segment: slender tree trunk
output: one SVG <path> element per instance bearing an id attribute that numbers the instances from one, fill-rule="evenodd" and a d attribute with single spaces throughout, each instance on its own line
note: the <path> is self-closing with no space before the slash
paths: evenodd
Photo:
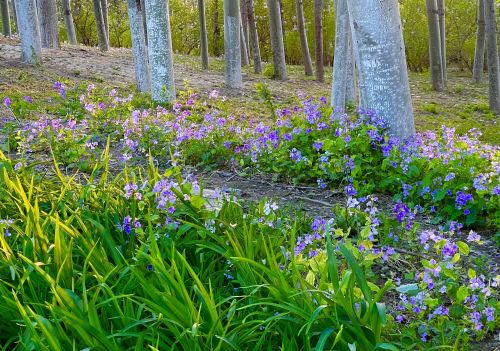
<path id="1" fill-rule="evenodd" d="M 353 43 L 359 75 L 359 87 L 362 106 L 376 110 L 379 114 L 388 124 L 392 134 L 402 139 L 409 137 L 415 133 L 413 114 L 401 22 L 398 0 L 380 0 L 376 1 L 348 0 L 348 5 L 350 25 L 353 37 Z"/>
<path id="2" fill-rule="evenodd" d="M 314 6 L 315 28 L 315 45 L 316 67 L 316 77 L 317 81 L 322 82 L 324 81 L 324 67 L 323 44 L 323 27 L 322 22 L 323 0 L 314 0 Z"/>
<path id="3" fill-rule="evenodd" d="M 143 29 L 145 41 L 146 47 L 146 49 L 148 45 L 147 26 L 147 21 L 145 7 L 145 0 L 141 0 L 141 2 L 143 10 L 141 11 L 143 24 Z"/>
<path id="4" fill-rule="evenodd" d="M 241 23 L 240 24 L 240 42 L 241 58 L 241 62 L 242 66 L 247 66 L 249 65 L 248 54 L 248 50 L 246 46 L 246 39 L 244 33 L 243 27 Z"/>
<path id="5" fill-rule="evenodd" d="M 26 63 L 31 64 L 36 64 L 41 63 L 42 58 L 40 30 L 38 22 L 37 10 L 36 7 L 35 0 L 17 0 L 16 7 L 18 18 L 18 31 L 21 38 L 21 60 Z"/>
<path id="6" fill-rule="evenodd" d="M 241 36 L 241 21 L 240 16 L 239 1 L 229 0 L 224 0 L 224 38 L 225 60 L 225 77 L 226 83 L 229 87 L 237 89 L 243 88 L 242 87 L 241 56 L 240 40 Z"/>
<path id="7" fill-rule="evenodd" d="M 169 4 L 168 0 L 145 0 L 145 6 L 147 19 L 148 45 L 152 99 L 157 102 L 173 102 L 176 97 L 174 78 L 172 45 L 169 15 Z"/>
<path id="8" fill-rule="evenodd" d="M 11 1 L 13 17 L 14 19 L 16 32 L 18 32 L 18 27 L 17 12 L 16 7 L 15 0 Z"/>
<path id="9" fill-rule="evenodd" d="M 242 23 L 245 41 L 245 43 L 247 50 L 247 57 L 249 63 L 251 60 L 251 50 L 248 25 L 249 27 L 248 20 L 248 13 L 246 4 L 245 0 L 240 0 L 240 16 Z"/>
<path id="10" fill-rule="evenodd" d="M 486 35 L 487 57 L 489 80 L 489 105 L 491 110 L 500 115 L 500 72 L 498 50 L 495 5 L 495 0 L 485 0 L 485 25 Z"/>
<path id="11" fill-rule="evenodd" d="M 260 54 L 259 39 L 255 20 L 254 11 L 253 0 L 245 0 L 248 16 L 249 29 L 250 37 L 251 42 L 254 61 L 254 72 L 259 75 L 262 71 L 261 55 Z"/>
<path id="12" fill-rule="evenodd" d="M 149 91 L 151 85 L 149 71 L 148 55 L 146 46 L 142 12 L 144 12 L 144 3 L 140 0 L 127 0 L 127 3 L 129 19 L 133 53 L 136 81 L 138 91 L 143 92 Z"/>
<path id="13" fill-rule="evenodd" d="M 221 55 L 221 49 L 219 43 L 220 38 L 221 34 L 219 23 L 219 0 L 214 0 L 213 5 L 213 45 L 214 55 L 217 57 Z"/>
<path id="14" fill-rule="evenodd" d="M 436 0 L 426 0 L 429 34 L 429 51 L 430 67 L 432 87 L 434 91 L 443 91 L 444 87 L 444 82 L 442 62 L 441 41 L 439 21 L 437 2 Z"/>
<path id="15" fill-rule="evenodd" d="M 446 16 L 445 5 L 445 0 L 437 0 L 437 3 L 439 22 L 440 41 L 441 47 L 441 65 L 442 69 L 443 83 L 444 87 L 446 87 L 447 77 L 447 61 L 446 56 L 447 58 L 446 49 L 446 27 L 445 20 Z"/>
<path id="16" fill-rule="evenodd" d="M 302 54 L 304 63 L 305 73 L 306 76 L 313 76 L 313 68 L 310 55 L 307 37 L 305 25 L 304 13 L 303 6 L 303 0 L 296 0 L 296 10 L 298 29 L 301 46 Z"/>
<path id="17" fill-rule="evenodd" d="M 0 4 L 2 16 L 2 34 L 6 37 L 10 37 L 11 35 L 10 21 L 9 6 L 8 0 L 0 0 Z"/>
<path id="18" fill-rule="evenodd" d="M 332 89 L 331 106 L 345 111 L 345 108 L 347 99 L 346 95 L 347 91 L 349 64 L 348 66 L 349 46 L 349 15 L 347 5 L 347 0 L 336 0 L 335 15 L 335 35 L 336 33 L 335 42 L 334 59 L 333 76 Z"/>
<path id="19" fill-rule="evenodd" d="M 208 70 L 209 63 L 208 44 L 208 40 L 206 27 L 205 4 L 205 0 L 198 0 L 199 21 L 200 35 L 200 46 L 202 62 L 202 67 L 204 70 Z"/>
<path id="20" fill-rule="evenodd" d="M 281 26 L 283 41 L 285 40 L 286 36 L 285 24 L 284 9 L 283 1 L 282 0 L 278 0 L 280 12 L 280 16 Z"/>
<path id="21" fill-rule="evenodd" d="M 274 67 L 274 74 L 275 78 L 282 80 L 286 80 L 287 78 L 284 45 L 283 40 L 282 25 L 280 13 L 280 8 L 278 0 L 267 0 L 267 2 L 269 13 L 270 33 Z"/>
<path id="22" fill-rule="evenodd" d="M 111 45 L 110 43 L 109 28 L 109 23 L 108 8 L 108 4 L 107 0 L 100 0 L 101 4 L 101 8 L 104 25 L 106 37 L 108 41 L 108 44 Z"/>
<path id="23" fill-rule="evenodd" d="M 93 3 L 95 18 L 97 32 L 99 49 L 103 52 L 109 51 L 109 44 L 106 32 L 101 5 L 101 0 L 93 0 Z"/>
<path id="24" fill-rule="evenodd" d="M 485 45 L 485 24 L 484 1 L 482 0 L 477 0 L 477 29 L 475 51 L 473 70 L 473 83 L 477 84 L 481 83 L 483 78 L 484 65 Z"/>
<path id="25" fill-rule="evenodd" d="M 41 39 L 42 43 L 42 47 L 56 49 L 60 48 L 59 39 L 59 33 L 57 11 L 56 0 L 37 0 L 38 12 L 38 17 L 40 28 Z"/>
<path id="26" fill-rule="evenodd" d="M 62 8 L 64 20 L 68 38 L 68 42 L 72 45 L 76 45 L 77 41 L 73 18 L 71 10 L 71 5 L 70 0 L 62 0 Z"/>

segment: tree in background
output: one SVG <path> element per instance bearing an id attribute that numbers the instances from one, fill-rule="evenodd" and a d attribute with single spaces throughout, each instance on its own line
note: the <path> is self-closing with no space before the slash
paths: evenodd
<path id="1" fill-rule="evenodd" d="M 15 26 L 17 32 L 18 30 L 17 13 L 16 9 L 15 0 L 11 0 L 13 1 L 10 1 L 12 8 L 12 10 Z"/>
<path id="2" fill-rule="evenodd" d="M 429 57 L 432 88 L 436 91 L 444 91 L 444 80 L 442 62 L 443 64 L 442 55 L 442 50 L 440 30 L 437 0 L 426 0 L 429 34 Z"/>
<path id="3" fill-rule="evenodd" d="M 98 43 L 100 51 L 104 52 L 109 51 L 109 45 L 108 36 L 106 35 L 106 31 L 103 13 L 101 6 L 101 0 L 93 0 L 93 5 L 95 17 L 95 21 L 98 39 Z"/>
<path id="4" fill-rule="evenodd" d="M 314 0 L 314 7 L 315 29 L 315 46 L 316 68 L 316 80 L 320 82 L 324 82 L 324 67 L 323 44 L 323 26 L 322 22 L 323 14 L 323 0 Z"/>
<path id="5" fill-rule="evenodd" d="M 270 30 L 271 44 L 274 68 L 274 77 L 281 80 L 286 80 L 287 78 L 285 55 L 281 17 L 281 13 L 279 4 L 279 0 L 267 0 L 268 9 L 269 13 L 269 26 Z"/>
<path id="6" fill-rule="evenodd" d="M 443 82 L 444 87 L 446 87 L 447 75 L 447 66 L 446 43 L 446 24 L 445 17 L 446 19 L 445 4 L 445 0 L 437 0 L 438 17 L 439 23 L 440 42 L 441 48 L 441 66 L 442 70 Z"/>
<path id="7" fill-rule="evenodd" d="M 305 73 L 306 76 L 313 76 L 313 69 L 308 43 L 306 30 L 305 25 L 304 11 L 303 4 L 303 0 L 296 0 L 297 29 L 299 34 L 300 41 Z"/>
<path id="8" fill-rule="evenodd" d="M 491 110 L 500 115 L 500 72 L 498 52 L 496 19 L 495 0 L 484 0 L 485 12 L 485 25 L 486 35 L 487 57 L 489 80 L 489 106 Z"/>
<path id="9" fill-rule="evenodd" d="M 241 38 L 241 23 L 240 16 L 239 1 L 229 0 L 224 0 L 224 39 L 225 61 L 225 77 L 226 83 L 229 87 L 238 89 L 242 87 L 241 56 L 240 40 Z"/>
<path id="10" fill-rule="evenodd" d="M 359 86 L 361 101 L 361 106 L 377 110 L 382 118 L 386 120 L 392 134 L 402 139 L 409 137 L 415 133 L 415 129 L 411 97 L 410 93 L 400 14 L 397 0 L 348 0 L 349 17 L 352 33 L 356 60 L 359 70 Z"/>
<path id="11" fill-rule="evenodd" d="M 2 19 L 2 34 L 6 37 L 10 37 L 11 35 L 10 21 L 9 6 L 9 1 L 7 0 L 0 0 L 0 4 Z"/>
<path id="12" fill-rule="evenodd" d="M 31 64 L 36 64 L 41 63 L 42 58 L 41 45 L 41 38 L 40 36 L 37 12 L 35 0 L 17 0 L 16 7 L 18 22 L 18 31 L 21 38 L 21 60 L 26 63 Z"/>
<path id="13" fill-rule="evenodd" d="M 47 48 L 58 49 L 60 48 L 59 37 L 59 33 L 56 0 L 37 0 L 38 19 L 40 27 L 40 33 L 41 37 L 42 47 Z"/>
<path id="14" fill-rule="evenodd" d="M 149 91 L 151 86 L 149 71 L 148 55 L 146 46 L 143 22 L 144 3 L 140 0 L 127 0 L 128 11 L 130 24 L 130 29 L 132 41 L 133 56 L 134 62 L 136 80 L 137 90 L 143 92 Z"/>
<path id="15" fill-rule="evenodd" d="M 64 21 L 68 39 L 68 42 L 73 45 L 77 45 L 77 40 L 76 35 L 73 18 L 71 9 L 71 5 L 70 0 L 62 0 L 62 8 Z"/>
<path id="16" fill-rule="evenodd" d="M 108 8 L 108 4 L 107 0 L 100 0 L 100 6 L 102 14 L 103 19 L 104 29 L 105 34 L 109 44 L 110 40 L 109 21 Z"/>
<path id="17" fill-rule="evenodd" d="M 242 22 L 243 32 L 245 40 L 245 44 L 247 49 L 247 58 L 250 63 L 251 59 L 251 50 L 249 34 L 248 12 L 245 0 L 240 0 L 240 17 Z"/>
<path id="18" fill-rule="evenodd" d="M 249 62 L 248 49 L 246 45 L 246 38 L 244 33 L 243 24 L 241 20 L 240 25 L 240 42 L 241 58 L 241 62 L 242 66 L 248 66 Z M 240 20 L 241 18 L 241 11 L 240 13 Z"/>
<path id="19" fill-rule="evenodd" d="M 249 27 L 250 41 L 252 46 L 252 50 L 254 59 L 254 72 L 259 75 L 262 71 L 261 55 L 260 53 L 259 36 L 257 30 L 255 19 L 254 10 L 253 0 L 245 0 L 246 8 L 247 8 L 248 20 Z"/>
<path id="20" fill-rule="evenodd" d="M 207 32 L 206 27 L 205 4 L 205 0 L 198 0 L 199 23 L 200 37 L 200 46 L 202 62 L 202 67 L 204 70 L 208 70 L 209 63 L 208 42 Z"/>
<path id="21" fill-rule="evenodd" d="M 473 70 L 473 82 L 476 84 L 481 83 L 483 78 L 484 65 L 485 45 L 485 17 L 484 0 L 477 0 L 477 28 L 475 50 Z"/>
<path id="22" fill-rule="evenodd" d="M 219 24 L 219 0 L 213 0 L 212 13 L 212 21 L 213 27 L 212 25 L 213 37 L 213 54 L 217 57 L 221 55 L 222 51 L 219 42 L 221 36 L 221 32 Z"/>

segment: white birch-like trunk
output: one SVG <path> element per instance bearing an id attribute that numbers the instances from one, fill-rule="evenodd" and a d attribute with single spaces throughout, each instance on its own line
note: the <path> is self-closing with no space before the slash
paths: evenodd
<path id="1" fill-rule="evenodd" d="M 59 33 L 57 11 L 56 0 L 37 0 L 38 12 L 38 17 L 40 28 L 42 47 L 56 49 L 60 48 L 59 37 Z"/>
<path id="2" fill-rule="evenodd" d="M 275 78 L 282 80 L 286 80 L 287 78 L 285 54 L 283 39 L 282 25 L 280 7 L 278 0 L 267 0 L 267 2 L 269 13 L 269 19 L 271 42 L 272 51 L 274 68 L 274 74 Z"/>
<path id="3" fill-rule="evenodd" d="M 149 69 L 148 56 L 145 39 L 142 13 L 144 10 L 144 3 L 139 0 L 127 0 L 128 13 L 129 17 L 131 37 L 136 80 L 136 83 L 138 91 L 143 92 L 149 91 L 151 86 L 149 74 Z"/>
<path id="4" fill-rule="evenodd" d="M 240 30 L 240 22 L 241 24 L 240 16 L 239 1 L 231 0 L 224 0 L 224 41 L 225 63 L 225 77 L 226 83 L 229 87 L 238 89 L 242 88 L 241 54 L 240 41 L 241 37 Z"/>
<path id="5" fill-rule="evenodd" d="M 426 0 L 427 15 L 428 19 L 429 39 L 429 52 L 430 68 L 432 88 L 436 91 L 443 91 L 444 87 L 444 82 L 442 62 L 441 41 L 439 21 L 437 2 L 437 0 Z"/>
<path id="6" fill-rule="evenodd" d="M 398 0 L 348 0 L 349 19 L 353 38 L 353 43 L 359 76 L 359 86 L 362 107 L 375 109 L 383 119 L 389 124 L 390 133 L 402 139 L 412 136 L 415 132 L 413 113 L 408 77 L 407 67 Z"/>
<path id="7" fill-rule="evenodd" d="M 68 42 L 72 45 L 76 45 L 77 41 L 73 18 L 71 10 L 71 5 L 70 0 L 62 0 L 62 8 L 64 21 L 68 39 Z"/>
<path id="8" fill-rule="evenodd" d="M 336 31 L 334 56 L 333 75 L 332 87 L 331 106 L 344 110 L 346 105 L 347 97 L 346 98 L 349 64 L 348 65 L 349 56 L 349 39 L 348 35 L 350 34 L 349 27 L 349 16 L 347 4 L 347 0 L 336 0 L 335 15 L 335 31 Z"/>
<path id="9" fill-rule="evenodd" d="M 208 41 L 206 26 L 205 4 L 205 0 L 198 0 L 199 21 L 200 35 L 200 47 L 202 62 L 202 67 L 204 70 L 208 70 L 209 64 Z"/>
<path id="10" fill-rule="evenodd" d="M 446 24 L 445 17 L 446 19 L 445 12 L 445 0 L 437 0 L 437 4 L 439 21 L 440 45 L 441 43 L 441 64 L 443 80 L 443 84 L 446 88 L 447 75 L 446 42 Z"/>
<path id="11" fill-rule="evenodd" d="M 6 37 L 10 37 L 11 35 L 10 21 L 9 6 L 8 0 L 0 0 L 1 13 L 2 17 L 2 34 Z"/>
<path id="12" fill-rule="evenodd" d="M 146 15 L 147 21 L 148 47 L 149 58 L 152 99 L 157 102 L 172 102 L 176 99 L 173 65 L 173 57 L 169 13 L 169 4 L 168 0 L 145 0 Z"/>
<path id="13" fill-rule="evenodd" d="M 18 32 L 21 38 L 21 60 L 26 63 L 31 64 L 37 64 L 41 63 L 42 58 L 41 45 L 41 41 L 35 0 L 16 0 L 16 8 L 18 20 Z"/>
<path id="14" fill-rule="evenodd" d="M 346 91 L 345 96 L 346 104 L 355 102 L 355 103 L 359 104 L 359 101 L 357 101 L 357 84 L 356 67 L 354 54 L 352 40 L 351 28 L 348 25 L 347 34 L 348 47 L 347 62 L 347 72 Z"/>
<path id="15" fill-rule="evenodd" d="M 484 64 L 485 46 L 485 21 L 484 4 L 484 0 L 477 0 L 477 28 L 475 50 L 473 69 L 473 83 L 477 84 L 481 83 L 483 79 Z"/>
<path id="16" fill-rule="evenodd" d="M 305 75 L 308 76 L 313 76 L 313 68 L 309 49 L 306 31 L 305 24 L 304 12 L 303 7 L 303 0 L 296 0 L 296 4 L 297 26 L 300 40 L 303 59 L 304 63 Z"/>
<path id="17" fill-rule="evenodd" d="M 489 106 L 491 110 L 500 115 L 500 71 L 498 51 L 496 19 L 495 0 L 485 0 L 485 15 L 486 35 L 487 57 L 489 80 Z"/>
<path id="18" fill-rule="evenodd" d="M 107 0 L 100 0 L 101 4 L 101 8 L 104 26 L 104 28 L 105 34 L 109 44 L 110 46 L 109 26 L 108 8 L 108 4 Z"/>
<path id="19" fill-rule="evenodd" d="M 259 38 L 255 20 L 253 0 L 245 0 L 245 2 L 247 9 L 249 28 L 250 38 L 250 42 L 251 42 L 254 61 L 254 72 L 259 75 L 262 71 L 261 54 L 260 56 Z"/>

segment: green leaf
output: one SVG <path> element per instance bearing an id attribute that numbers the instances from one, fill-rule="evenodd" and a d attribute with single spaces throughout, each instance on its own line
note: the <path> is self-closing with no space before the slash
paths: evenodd
<path id="1" fill-rule="evenodd" d="M 469 295 L 468 288 L 465 286 L 461 286 L 458 290 L 456 294 L 457 303 L 461 304 L 467 297 Z"/>
<path id="2" fill-rule="evenodd" d="M 419 291 L 418 284 L 416 283 L 411 283 L 413 284 L 408 284 L 402 285 L 396 288 L 396 292 L 397 291 L 400 293 L 406 294 Z"/>
<path id="3" fill-rule="evenodd" d="M 196 195 L 192 196 L 191 195 L 190 202 L 191 204 L 194 208 L 199 210 L 200 209 L 204 206 L 205 202 L 205 201 L 203 198 L 203 197 Z"/>
<path id="4" fill-rule="evenodd" d="M 476 273 L 473 269 L 469 268 L 468 271 L 468 275 L 469 279 L 475 278 L 476 277 Z"/>
<path id="5" fill-rule="evenodd" d="M 468 256 L 470 252 L 470 250 L 469 246 L 465 243 L 461 241 L 459 241 L 456 243 L 459 249 L 460 253 L 461 253 L 466 256 Z"/>

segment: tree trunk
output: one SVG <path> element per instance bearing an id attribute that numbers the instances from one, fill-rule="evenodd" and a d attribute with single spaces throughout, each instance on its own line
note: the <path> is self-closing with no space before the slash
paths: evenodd
<path id="1" fill-rule="evenodd" d="M 148 45 L 147 28 L 147 23 L 145 5 L 145 0 L 141 0 L 141 2 L 143 10 L 141 11 L 143 24 L 143 29 L 145 41 L 146 47 L 146 49 Z"/>
<path id="2" fill-rule="evenodd" d="M 57 11 L 56 0 L 37 0 L 38 12 L 38 17 L 40 28 L 42 47 L 56 49 L 60 48 L 59 37 L 59 33 Z"/>
<path id="3" fill-rule="evenodd" d="M 323 4 L 323 0 L 314 0 L 314 6 L 315 28 L 315 45 L 316 67 L 316 80 L 320 82 L 324 82 L 324 68 L 323 45 L 323 31 L 322 18 Z"/>
<path id="4" fill-rule="evenodd" d="M 500 72 L 498 52 L 497 39 L 496 17 L 495 8 L 495 0 L 485 0 L 484 4 L 485 6 L 485 25 L 486 35 L 487 57 L 489 80 L 489 105 L 491 110 L 500 115 Z"/>
<path id="5" fill-rule="evenodd" d="M 481 83 L 483 78 L 484 65 L 485 43 L 485 24 L 484 1 L 482 0 L 478 0 L 477 3 L 478 7 L 477 12 L 477 27 L 476 40 L 474 61 L 473 70 L 473 83 L 477 84 Z"/>
<path id="6" fill-rule="evenodd" d="M 352 42 L 352 37 L 350 27 L 348 29 L 348 44 L 347 67 L 347 72 L 346 89 L 345 98 L 346 106 L 348 102 L 349 103 L 357 103 L 359 106 L 359 102 L 356 101 L 357 97 L 356 90 L 357 86 L 356 81 L 357 83 L 356 74 L 356 68 L 353 49 Z"/>
<path id="7" fill-rule="evenodd" d="M 262 66 L 260 53 L 259 40 L 255 19 L 254 12 L 253 0 L 245 0 L 248 16 L 249 30 L 254 60 L 254 72 L 259 75 L 262 71 Z"/>
<path id="8" fill-rule="evenodd" d="M 62 8 L 64 20 L 68 38 L 68 42 L 72 45 L 76 45 L 77 41 L 73 18 L 72 16 L 70 0 L 62 0 Z"/>
<path id="9" fill-rule="evenodd" d="M 440 41 L 441 47 L 441 66 L 442 68 L 443 84 L 446 88 L 447 76 L 446 41 L 446 36 L 445 13 L 445 5 L 444 0 L 437 0 L 437 3 L 439 22 Z"/>
<path id="10" fill-rule="evenodd" d="M 14 19 L 16 32 L 18 32 L 18 25 L 17 14 L 15 0 L 14 0 L 12 1 L 11 1 L 13 17 Z"/>
<path id="11" fill-rule="evenodd" d="M 6 37 L 10 37 L 11 35 L 10 20 L 9 7 L 8 0 L 0 0 L 0 4 L 2 17 L 2 34 Z"/>
<path id="12" fill-rule="evenodd" d="M 144 10 L 144 4 L 139 0 L 127 0 L 128 11 L 130 27 L 134 63 L 136 80 L 137 90 L 141 92 L 149 91 L 151 86 L 149 74 L 149 65 L 147 57 L 147 51 L 144 32 L 143 18 L 142 13 Z"/>
<path id="13" fill-rule="evenodd" d="M 108 43 L 110 46 L 109 26 L 108 6 L 108 4 L 107 0 L 100 0 L 101 4 L 102 18 L 103 16 L 104 26 L 105 32 Z"/>
<path id="14" fill-rule="evenodd" d="M 347 0 L 336 0 L 335 15 L 335 35 L 336 33 L 335 42 L 333 76 L 332 89 L 331 106 L 345 111 L 345 108 L 347 99 L 346 92 L 347 94 L 348 74 L 349 66 L 348 62 L 349 50 L 349 15 L 347 5 Z"/>
<path id="15" fill-rule="evenodd" d="M 176 97 L 174 78 L 172 45 L 169 15 L 169 4 L 168 0 L 146 0 L 145 5 L 147 20 L 148 46 L 152 99 L 157 102 L 173 102 Z"/>
<path id="16" fill-rule="evenodd" d="M 219 22 L 219 0 L 214 0 L 213 5 L 214 9 L 213 10 L 213 44 L 214 56 L 219 57 L 221 54 L 221 49 L 219 43 L 220 35 L 221 37 Z"/>
<path id="17" fill-rule="evenodd" d="M 441 41 L 439 21 L 437 2 L 437 0 L 426 0 L 427 14 L 428 18 L 429 40 L 429 52 L 430 68 L 432 87 L 434 91 L 443 91 L 444 87 L 444 81 L 442 63 Z"/>
<path id="18" fill-rule="evenodd" d="M 224 0 L 224 39 L 225 61 L 225 77 L 226 83 L 229 87 L 238 89 L 242 88 L 241 56 L 240 40 L 241 36 L 241 25 L 239 3 L 238 1 L 230 0 Z"/>
<path id="19" fill-rule="evenodd" d="M 248 13 L 246 4 L 245 0 L 240 0 L 240 16 L 242 23 L 245 41 L 245 43 L 247 50 L 247 58 L 250 63 L 251 60 L 251 50 L 249 34 L 248 25 L 249 27 L 248 20 Z"/>
<path id="20" fill-rule="evenodd" d="M 305 73 L 306 76 L 313 76 L 313 68 L 310 55 L 307 37 L 305 25 L 304 13 L 303 6 L 303 0 L 296 0 L 296 10 L 298 29 L 301 46 L 303 59 L 304 63 Z"/>
<path id="21" fill-rule="evenodd" d="M 280 8 L 278 0 L 267 0 L 267 3 L 269 12 L 270 34 L 274 68 L 274 77 L 281 80 L 286 80 L 287 78 L 284 44 L 283 39 L 282 25 L 280 12 Z"/>
<path id="22" fill-rule="evenodd" d="M 99 49 L 103 52 L 109 51 L 109 44 L 106 32 L 101 5 L 101 0 L 93 0 L 93 5 L 97 32 Z"/>
<path id="23" fill-rule="evenodd" d="M 205 4 L 205 0 L 198 0 L 199 21 L 200 33 L 200 46 L 202 62 L 202 67 L 204 70 L 208 70 L 209 63 L 208 44 L 208 40 L 206 27 Z"/>
<path id="24" fill-rule="evenodd" d="M 415 132 L 414 122 L 404 45 L 398 0 L 390 0 L 367 1 L 359 0 L 350 0 L 347 2 L 354 49 L 359 75 L 359 87 L 362 106 L 376 110 L 387 123 L 392 134 L 402 139 L 412 136 Z"/>
<path id="25" fill-rule="evenodd" d="M 17 0 L 16 7 L 18 19 L 18 31 L 21 38 L 21 60 L 26 63 L 31 64 L 36 64 L 41 63 L 42 56 L 41 49 L 41 38 L 40 36 L 37 12 L 35 0 Z"/>
<path id="26" fill-rule="evenodd" d="M 242 66 L 248 66 L 249 64 L 248 53 L 246 45 L 246 39 L 245 37 L 243 27 L 241 22 L 240 25 L 240 42 L 241 58 L 241 62 Z"/>

